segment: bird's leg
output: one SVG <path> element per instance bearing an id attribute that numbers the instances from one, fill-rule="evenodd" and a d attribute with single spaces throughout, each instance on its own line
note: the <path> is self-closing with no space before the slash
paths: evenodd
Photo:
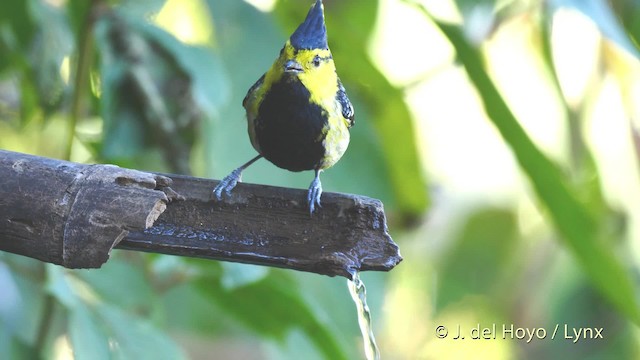
<path id="1" fill-rule="evenodd" d="M 223 191 L 230 197 L 231 191 L 241 180 L 242 172 L 249 166 L 262 157 L 262 155 L 258 155 L 243 165 L 239 167 L 233 171 L 220 182 L 215 188 L 213 192 L 218 200 L 221 200 Z"/>
<path id="2" fill-rule="evenodd" d="M 310 211 L 310 215 L 313 215 L 316 203 L 318 207 L 321 207 L 321 203 L 320 201 L 322 192 L 322 188 L 320 178 L 320 174 L 322 170 L 316 168 L 315 173 L 315 179 L 311 182 L 308 193 L 308 202 Z"/>

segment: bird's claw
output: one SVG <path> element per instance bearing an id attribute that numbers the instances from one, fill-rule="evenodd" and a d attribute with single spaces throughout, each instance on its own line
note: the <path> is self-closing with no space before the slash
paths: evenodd
<path id="1" fill-rule="evenodd" d="M 228 197 L 230 196 L 232 191 L 241 179 L 242 169 L 237 169 L 227 176 L 217 185 L 213 191 L 214 194 L 219 202 L 222 198 L 222 192 L 224 191 Z"/>
<path id="2" fill-rule="evenodd" d="M 310 215 L 313 215 L 314 209 L 315 211 L 315 206 L 321 207 L 321 200 L 322 188 L 320 180 L 317 176 L 312 182 L 309 188 L 307 200 L 308 200 L 309 207 L 310 211 Z"/>

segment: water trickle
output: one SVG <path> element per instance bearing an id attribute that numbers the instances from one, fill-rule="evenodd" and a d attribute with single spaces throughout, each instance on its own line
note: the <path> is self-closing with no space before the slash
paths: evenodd
<path id="1" fill-rule="evenodd" d="M 367 360 L 380 360 L 380 354 L 376 343 L 371 321 L 371 314 L 366 299 L 366 288 L 359 276 L 359 272 L 354 271 L 351 272 L 352 280 L 348 280 L 348 287 L 352 298 L 355 302 L 358 314 L 358 321 L 363 338 L 365 354 Z"/>

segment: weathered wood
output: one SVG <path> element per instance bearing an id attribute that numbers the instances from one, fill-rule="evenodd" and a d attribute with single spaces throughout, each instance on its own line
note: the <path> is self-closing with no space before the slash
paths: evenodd
<path id="1" fill-rule="evenodd" d="M 13 153 L 0 150 L 0 233 L 0 249 L 71 267 L 97 267 L 107 260 L 111 247 L 126 249 L 273 266 L 318 273 L 333 276 L 338 275 L 350 277 L 353 271 L 379 270 L 388 271 L 401 261 L 398 248 L 387 232 L 385 215 L 380 201 L 360 196 L 330 193 L 323 193 L 321 208 L 310 218 L 306 201 L 306 190 L 301 190 L 239 183 L 230 197 L 219 201 L 213 199 L 211 192 L 217 181 L 174 175 L 152 174 L 105 165 L 83 165 Z M 179 196 L 181 201 L 168 201 Z M 130 219 L 124 224 L 120 218 Z M 97 241 L 97 233 L 103 234 Z"/>
<path id="2" fill-rule="evenodd" d="M 308 211 L 306 190 L 284 188 L 240 183 L 233 191 L 231 197 L 224 197 L 222 201 L 214 201 L 211 193 L 218 181 L 171 175 L 173 181 L 172 188 L 186 200 L 171 203 L 153 227 L 143 232 L 132 232 L 117 246 L 124 248 L 281 267 L 330 275 L 341 275 L 350 277 L 350 271 L 382 270 L 387 272 L 401 260 L 397 246 L 392 240 L 387 231 L 385 216 L 382 204 L 379 200 L 354 195 L 322 193 L 322 207 L 311 217 Z"/>
<path id="3" fill-rule="evenodd" d="M 170 181 L 162 176 L 108 165 L 84 165 L 0 150 L 0 249 L 72 268 L 99 268 L 108 258 L 112 247 L 132 229 L 143 229 L 152 225 L 159 214 L 163 212 L 169 199 L 162 190 Z"/>

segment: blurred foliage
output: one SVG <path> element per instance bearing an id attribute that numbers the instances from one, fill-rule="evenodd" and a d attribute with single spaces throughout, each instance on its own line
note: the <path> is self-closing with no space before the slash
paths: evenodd
<path id="1" fill-rule="evenodd" d="M 474 1 L 463 0 L 436 2 L 400 0 L 325 0 L 329 41 L 339 73 L 357 110 L 349 152 L 322 178 L 326 190 L 358 193 L 382 199 L 406 260 L 390 274 L 363 274 L 383 358 L 640 358 L 638 291 L 638 183 L 617 190 L 591 128 L 610 88 L 618 101 L 606 104 L 608 127 L 615 127 L 614 118 L 626 119 L 612 142 L 629 144 L 614 156 L 627 155 L 627 176 L 639 177 L 638 107 L 640 3 L 634 0 Z M 310 1 L 278 0 L 269 11 L 258 10 L 270 1 L 208 0 L 3 0 L 0 13 L 0 148 L 83 162 L 106 162 L 128 167 L 220 178 L 256 154 L 247 138 L 241 101 L 247 90 L 271 64 L 285 40 L 307 11 Z M 350 359 L 363 357 L 355 311 L 342 280 L 252 266 L 116 251 L 101 270 L 72 271 L 7 254 L 0 254 L 0 351 L 9 358 L 276 358 Z M 557 117 L 565 121 L 565 148 L 555 154 L 524 119 L 521 102 L 506 88 L 522 90 L 528 103 L 542 101 L 526 93 L 531 84 L 500 80 L 492 48 L 503 32 L 527 33 L 528 54 L 546 81 L 545 93 L 558 104 Z M 564 340 L 459 342 L 434 337 L 437 325 L 469 327 L 491 323 L 545 328 L 549 334 L 555 326 L 604 328 L 604 340 Z M 568 13 L 579 15 L 593 27 L 599 44 L 591 59 L 595 65 L 580 96 L 571 95 L 556 36 Z M 472 163 L 474 153 L 490 142 L 503 142 L 502 152 L 513 154 L 516 191 L 505 200 L 481 187 L 486 172 L 497 185 L 504 173 L 491 166 L 501 159 L 484 158 L 481 168 Z M 245 181 L 306 188 L 312 175 L 283 171 L 264 161 L 246 170 Z M 443 168 L 456 161 L 459 168 L 481 169 L 463 184 L 482 194 L 475 198 L 443 180 Z M 500 134 L 484 143 L 454 116 L 465 107 L 466 115 Z M 434 119 L 453 124 L 455 131 L 442 150 L 428 142 Z M 378 51 L 387 33 L 391 36 L 394 53 Z M 420 65 L 433 58 L 443 58 L 443 64 L 423 69 Z M 429 98 L 417 90 L 439 85 Z M 403 22 L 420 25 L 402 33 Z M 437 103 L 445 104 L 445 114 L 436 114 Z M 426 103 L 431 106 L 423 117 L 420 108 Z M 404 82 L 395 73 L 409 72 Z M 393 26 L 383 25 L 395 14 Z"/>
<path id="2" fill-rule="evenodd" d="M 512 149 L 518 161 L 531 181 L 540 200 L 546 205 L 557 228 L 582 263 L 596 285 L 623 311 L 635 322 L 640 323 L 640 313 L 631 276 L 616 259 L 606 242 L 601 242 L 599 237 L 602 232 L 599 228 L 594 212 L 605 210 L 584 206 L 570 189 L 566 181 L 555 165 L 539 150 L 521 127 L 482 66 L 483 62 L 480 55 L 464 37 L 461 31 L 456 27 L 434 21 L 454 46 L 461 62 L 465 67 L 469 76 L 481 95 L 483 103 L 488 115 Z M 595 188 L 595 193 L 600 194 L 599 189 Z"/>

